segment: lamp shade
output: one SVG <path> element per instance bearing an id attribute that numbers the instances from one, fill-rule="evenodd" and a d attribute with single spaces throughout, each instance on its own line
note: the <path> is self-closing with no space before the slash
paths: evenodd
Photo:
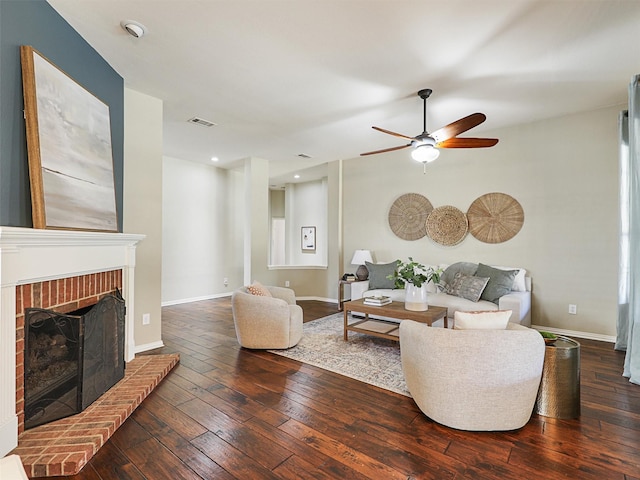
<path id="1" fill-rule="evenodd" d="M 440 151 L 432 146 L 430 145 L 420 145 L 414 149 L 411 153 L 413 159 L 422 163 L 427 163 L 432 161 L 438 158 Z"/>
<path id="2" fill-rule="evenodd" d="M 367 262 L 373 263 L 371 252 L 368 250 L 356 250 L 352 259 L 351 262 L 352 265 L 363 265 Z"/>
<path id="3" fill-rule="evenodd" d="M 361 281 L 368 279 L 369 274 L 368 270 L 364 264 L 367 262 L 373 263 L 371 252 L 368 250 L 356 250 L 350 264 L 359 265 L 359 266 L 355 274 L 357 279 Z"/>

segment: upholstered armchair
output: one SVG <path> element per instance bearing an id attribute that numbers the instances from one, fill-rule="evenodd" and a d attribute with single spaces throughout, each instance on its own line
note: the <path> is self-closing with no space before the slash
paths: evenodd
<path id="1" fill-rule="evenodd" d="M 537 331 L 514 323 L 508 323 L 505 330 L 460 330 L 435 328 L 413 321 L 405 320 L 400 323 L 400 342 L 402 365 L 408 389 L 417 405 L 424 414 L 438 423 L 461 430 L 480 431 L 492 431 L 515 430 L 525 425 L 531 417 L 541 379 L 545 348 L 544 340 Z"/>
<path id="2" fill-rule="evenodd" d="M 285 349 L 296 345 L 302 337 L 303 317 L 302 308 L 296 304 L 295 294 L 292 289 L 272 286 L 259 286 L 267 291 L 269 295 L 258 295 L 250 293 L 247 287 L 243 287 L 233 292 L 232 297 L 232 308 L 235 327 L 238 341 L 242 347 L 253 349 Z"/>

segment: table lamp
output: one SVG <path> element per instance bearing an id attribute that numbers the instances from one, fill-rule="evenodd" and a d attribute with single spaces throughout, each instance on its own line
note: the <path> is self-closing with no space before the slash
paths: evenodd
<path id="1" fill-rule="evenodd" d="M 359 265 L 357 270 L 355 274 L 358 280 L 363 281 L 367 279 L 369 275 L 368 270 L 365 265 L 365 262 L 373 263 L 371 252 L 368 250 L 356 250 L 352 259 L 351 262 L 352 265 Z"/>

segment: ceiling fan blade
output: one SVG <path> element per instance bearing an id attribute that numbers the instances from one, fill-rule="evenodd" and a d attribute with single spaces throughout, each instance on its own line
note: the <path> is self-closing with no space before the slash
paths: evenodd
<path id="1" fill-rule="evenodd" d="M 385 129 L 379 127 L 373 126 L 372 128 L 378 131 L 391 135 L 410 140 L 414 140 L 416 138 L 412 137 L 411 137 Z"/>
<path id="2" fill-rule="evenodd" d="M 398 150 L 411 146 L 411 142 L 410 144 L 399 146 L 373 151 L 362 153 L 359 155 L 363 156 L 382 153 Z"/>
<path id="3" fill-rule="evenodd" d="M 434 145 L 438 148 L 476 148 L 491 147 L 497 144 L 499 140 L 498 139 L 484 138 L 451 138 Z"/>
<path id="4" fill-rule="evenodd" d="M 436 140 L 436 143 L 442 142 L 469 130 L 485 121 L 487 116 L 482 113 L 474 113 L 469 115 L 447 125 L 429 134 Z"/>

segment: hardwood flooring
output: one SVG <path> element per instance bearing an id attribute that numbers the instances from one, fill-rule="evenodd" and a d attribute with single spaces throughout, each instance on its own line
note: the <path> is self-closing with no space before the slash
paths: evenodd
<path id="1" fill-rule="evenodd" d="M 574 420 L 558 420 L 535 415 L 524 428 L 511 432 L 463 432 L 440 426 L 423 415 L 409 398 L 266 352 L 240 349 L 235 338 L 229 297 L 163 308 L 163 339 L 166 346 L 152 353 L 180 352 L 181 361 L 77 476 L 69 477 L 83 480 L 104 479 L 508 479 L 640 479 L 640 386 L 630 384 L 621 374 L 624 355 L 613 350 L 612 344 L 581 339 L 581 418 Z M 336 312 L 335 304 L 304 300 L 305 322 Z"/>

